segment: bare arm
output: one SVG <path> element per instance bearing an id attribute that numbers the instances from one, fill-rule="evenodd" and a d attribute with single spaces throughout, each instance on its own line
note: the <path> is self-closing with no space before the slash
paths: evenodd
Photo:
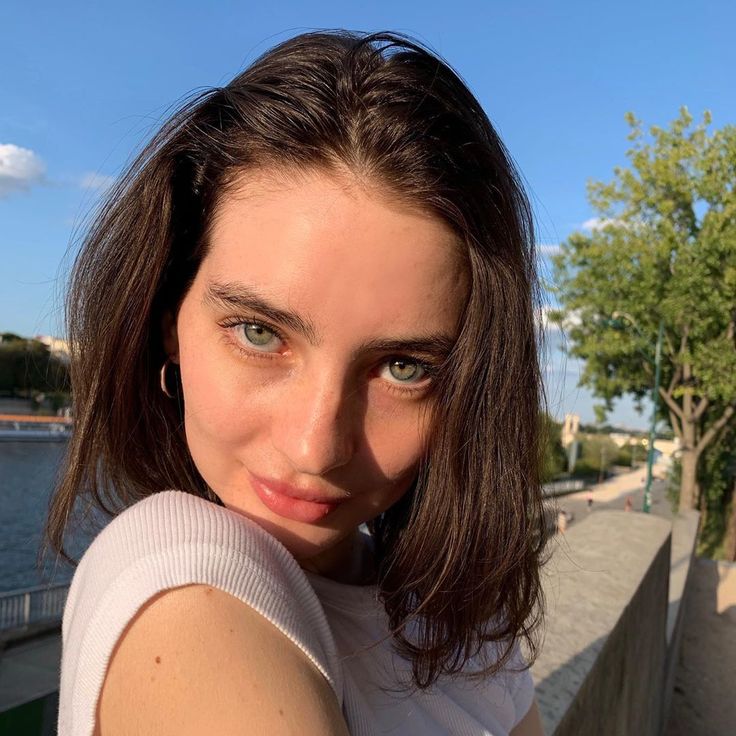
<path id="1" fill-rule="evenodd" d="M 96 736 L 116 736 L 151 733 L 163 736 L 192 736 L 210 732 L 227 736 L 252 733 L 348 736 L 347 728 L 332 688 L 309 658 L 278 629 L 247 605 L 221 590 L 203 585 L 191 585 L 165 591 L 149 600 L 124 631 L 113 652 L 98 704 Z"/>
<path id="2" fill-rule="evenodd" d="M 535 697 L 529 710 L 522 720 L 512 730 L 509 736 L 544 736 L 544 733 L 539 712 L 537 703 Z"/>

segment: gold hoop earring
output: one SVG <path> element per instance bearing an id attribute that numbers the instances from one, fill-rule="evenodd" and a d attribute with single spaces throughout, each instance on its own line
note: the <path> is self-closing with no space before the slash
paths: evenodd
<path id="1" fill-rule="evenodd" d="M 166 378 L 166 370 L 171 363 L 173 366 L 173 362 L 168 356 L 161 368 L 160 373 L 160 385 L 161 389 L 165 396 L 172 399 L 177 397 L 170 393 L 167 387 Z"/>

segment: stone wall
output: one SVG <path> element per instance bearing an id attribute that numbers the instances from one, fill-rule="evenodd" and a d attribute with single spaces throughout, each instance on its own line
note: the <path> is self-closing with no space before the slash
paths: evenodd
<path id="1" fill-rule="evenodd" d="M 667 656 L 665 664 L 665 684 L 663 710 L 664 723 L 670 708 L 676 672 L 680 656 L 683 624 L 690 578 L 700 520 L 699 512 L 692 510 L 680 514 L 673 520 L 669 599 L 667 622 Z"/>
<path id="2" fill-rule="evenodd" d="M 659 736 L 668 704 L 672 670 L 677 661 L 679 600 L 683 597 L 698 519 L 676 520 L 678 565 L 672 565 L 672 523 L 656 516 L 618 511 L 600 511 L 551 540 L 553 554 L 543 573 L 547 610 L 546 632 L 540 656 L 532 668 L 543 725 L 547 736 L 608 736 Z M 670 569 L 680 570 L 681 583 L 676 581 L 670 596 Z"/>

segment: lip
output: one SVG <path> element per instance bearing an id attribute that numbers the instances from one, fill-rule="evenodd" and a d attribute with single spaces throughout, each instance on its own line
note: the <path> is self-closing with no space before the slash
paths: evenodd
<path id="1" fill-rule="evenodd" d="M 299 489 L 279 481 L 268 480 L 250 473 L 252 485 L 257 496 L 267 508 L 278 515 L 290 519 L 310 523 L 318 521 L 336 509 L 344 499 L 335 500 L 313 491 Z"/>

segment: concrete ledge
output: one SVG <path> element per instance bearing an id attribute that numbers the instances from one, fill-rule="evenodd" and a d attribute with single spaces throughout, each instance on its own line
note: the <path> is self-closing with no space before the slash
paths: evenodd
<path id="1" fill-rule="evenodd" d="M 7 629 L 0 632 L 0 657 L 4 651 L 24 641 L 31 640 L 36 638 L 43 634 L 52 633 L 61 634 L 61 620 L 47 620 L 11 629 Z"/>
<path id="2" fill-rule="evenodd" d="M 665 664 L 665 680 L 663 706 L 663 725 L 666 723 L 671 704 L 676 672 L 680 657 L 683 624 L 687 601 L 687 593 L 700 523 L 700 513 L 694 510 L 679 513 L 673 520 L 672 531 L 672 546 L 668 608 L 666 629 L 667 645 L 667 654 Z"/>
<path id="3" fill-rule="evenodd" d="M 39 699 L 52 695 L 58 691 L 60 675 L 61 647 L 61 633 L 48 633 L 7 648 L 0 659 L 0 714 Z"/>
<path id="4" fill-rule="evenodd" d="M 678 623 L 682 616 L 684 596 L 695 551 L 700 519 L 700 513 L 694 510 L 679 513 L 673 520 L 672 529 L 672 549 L 668 614 L 667 619 L 667 636 L 668 646 L 673 641 Z"/>
<path id="5" fill-rule="evenodd" d="M 548 613 L 545 639 L 540 657 L 532 668 L 545 733 L 549 736 L 635 734 L 639 736 L 657 736 L 661 722 L 667 647 L 666 636 L 671 536 L 671 523 L 650 515 L 617 511 L 601 511 L 550 541 L 554 548 L 552 557 L 543 574 Z"/>

